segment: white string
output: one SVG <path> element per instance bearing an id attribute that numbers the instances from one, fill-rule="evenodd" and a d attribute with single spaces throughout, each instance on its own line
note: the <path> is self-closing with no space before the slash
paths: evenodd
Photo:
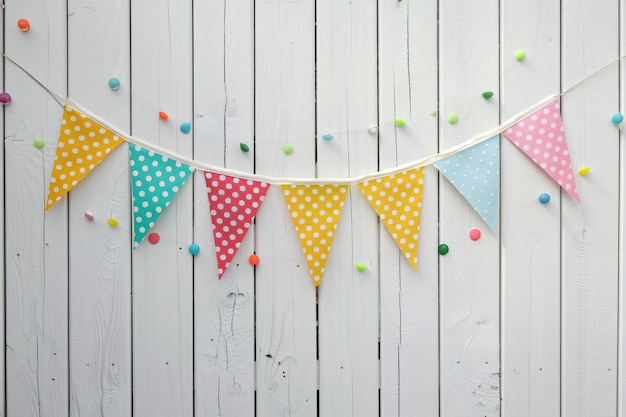
<path id="1" fill-rule="evenodd" d="M 291 183 L 306 184 L 316 184 L 320 182 L 342 184 L 353 184 L 397 173 L 416 168 L 430 165 L 447 157 L 476 145 L 500 133 L 557 98 L 563 96 L 584 82 L 595 76 L 626 57 L 626 54 L 608 63 L 561 92 L 551 95 L 496 127 L 445 151 L 412 162 L 388 169 L 355 177 L 345 178 L 306 178 L 272 177 L 205 164 L 182 156 L 141 139 L 132 136 L 95 115 L 69 98 L 67 99 L 67 103 L 77 110 L 120 136 L 130 143 L 137 145 L 184 163 L 195 168 L 253 180 L 262 181 L 272 184 L 287 184 Z M 21 70 L 52 96 L 63 107 L 63 99 L 37 79 L 34 75 L 5 54 L 0 52 L 2 56 Z M 346 132 L 334 132 L 338 133 L 348 133 Z M 381 126 L 372 126 L 378 128 Z"/>
<path id="2" fill-rule="evenodd" d="M 430 165 L 449 156 L 478 144 L 500 133 L 557 98 L 558 94 L 553 94 L 521 113 L 495 128 L 447 150 L 416 161 L 385 170 L 350 178 L 307 178 L 273 177 L 256 174 L 200 163 L 130 135 L 126 133 L 93 114 L 72 100 L 68 99 L 69 105 L 98 123 L 122 137 L 130 143 L 137 145 L 184 163 L 194 168 L 248 179 L 266 182 L 270 184 L 289 184 L 293 183 L 304 184 L 330 183 L 341 184 L 354 184 L 364 181 L 402 172 L 411 169 Z"/>

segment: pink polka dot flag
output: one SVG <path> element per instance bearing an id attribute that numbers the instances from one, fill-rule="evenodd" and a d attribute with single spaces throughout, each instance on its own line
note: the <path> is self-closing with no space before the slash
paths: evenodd
<path id="1" fill-rule="evenodd" d="M 424 167 L 419 167 L 411 170 L 361 182 L 358 186 L 378 215 L 380 219 L 412 267 L 417 270 L 417 261 L 419 234 L 420 218 L 422 204 L 424 181 Z"/>
<path id="2" fill-rule="evenodd" d="M 57 144 L 56 154 L 50 178 L 49 191 L 45 207 L 46 211 L 52 207 L 103 160 L 108 156 L 111 151 L 125 141 L 121 138 L 95 121 L 66 104 L 62 119 L 59 138 Z"/>
<path id="3" fill-rule="evenodd" d="M 205 178 L 207 187 L 218 268 L 218 279 L 222 278 L 251 226 L 256 215 L 269 189 L 268 183 L 235 177 L 223 174 L 205 171 Z"/>
<path id="4" fill-rule="evenodd" d="M 308 264 L 312 280 L 315 287 L 319 286 L 323 278 L 325 267 L 346 197 L 349 189 L 349 185 L 327 184 L 285 184 L 281 186 L 282 192 L 299 238 Z"/>
<path id="5" fill-rule="evenodd" d="M 547 173 L 578 202 L 580 202 L 571 165 L 569 152 L 564 132 L 558 98 L 552 102 L 523 119 L 503 132 L 504 136 L 512 142 Z"/>

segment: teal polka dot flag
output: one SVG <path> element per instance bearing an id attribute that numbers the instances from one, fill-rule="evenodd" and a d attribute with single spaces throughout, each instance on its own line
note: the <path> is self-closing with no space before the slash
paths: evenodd
<path id="1" fill-rule="evenodd" d="M 133 203 L 133 227 L 134 235 L 133 248 L 136 249 L 162 214 L 193 171 L 193 167 L 137 145 L 130 144 L 130 161 Z"/>
<path id="2" fill-rule="evenodd" d="M 463 196 L 491 229 L 495 231 L 498 227 L 499 176 L 500 166 L 500 136 L 496 135 L 472 147 L 456 153 L 435 163 L 436 167 Z"/>

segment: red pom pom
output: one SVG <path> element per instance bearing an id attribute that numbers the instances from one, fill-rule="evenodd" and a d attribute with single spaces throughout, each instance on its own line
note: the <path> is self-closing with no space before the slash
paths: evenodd
<path id="1" fill-rule="evenodd" d="M 158 233 L 150 233 L 148 237 L 148 241 L 152 244 L 156 244 L 160 241 L 160 237 Z"/>

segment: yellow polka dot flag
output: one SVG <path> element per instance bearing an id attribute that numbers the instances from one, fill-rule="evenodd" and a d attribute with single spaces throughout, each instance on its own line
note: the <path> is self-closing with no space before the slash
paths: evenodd
<path id="1" fill-rule="evenodd" d="M 318 287 L 321 282 L 335 232 L 343 207 L 349 186 L 333 184 L 283 184 L 282 191 L 303 249 L 314 285 Z"/>
<path id="2" fill-rule="evenodd" d="M 50 179 L 48 196 L 45 207 L 46 211 L 53 206 L 105 158 L 112 150 L 125 141 L 87 116 L 82 114 L 66 104 L 62 120 L 55 158 Z"/>
<path id="3" fill-rule="evenodd" d="M 410 264 L 417 270 L 417 261 L 420 219 L 420 213 L 422 205 L 424 177 L 424 167 L 410 170 L 362 182 L 358 186 L 372 206 Z"/>

